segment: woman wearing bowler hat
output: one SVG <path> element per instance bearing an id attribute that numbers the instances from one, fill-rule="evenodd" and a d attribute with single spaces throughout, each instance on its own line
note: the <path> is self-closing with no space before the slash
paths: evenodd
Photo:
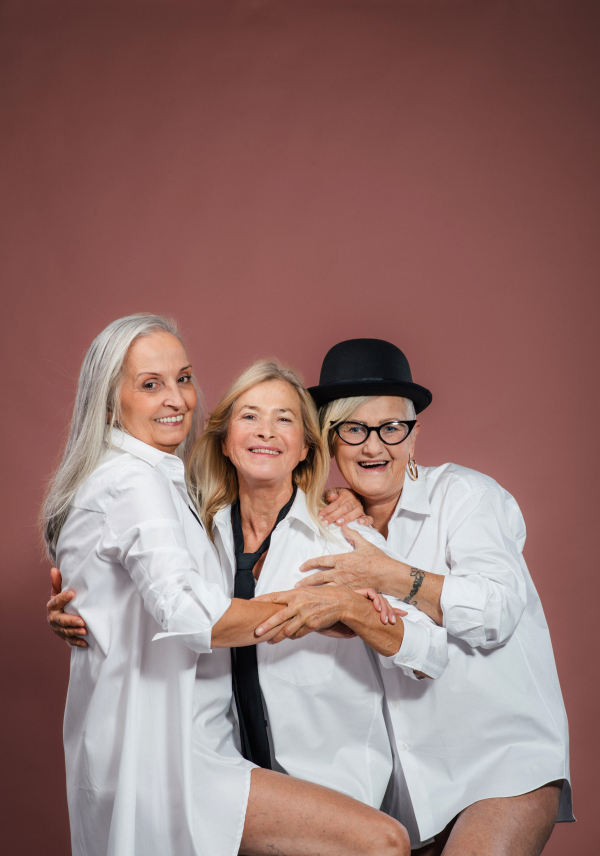
<path id="1" fill-rule="evenodd" d="M 382 671 L 398 756 L 395 800 L 404 806 L 405 814 L 415 813 L 421 856 L 454 856 L 471 853 L 499 856 L 538 856 L 557 821 L 572 821 L 567 722 L 548 630 L 540 600 L 523 558 L 525 524 L 516 500 L 488 476 L 451 463 L 433 467 L 416 466 L 415 447 L 419 426 L 416 416 L 432 402 L 431 392 L 413 382 L 406 355 L 391 343 L 374 339 L 353 339 L 334 346 L 324 359 L 319 385 L 310 390 L 319 409 L 323 436 L 343 475 L 394 552 L 405 558 L 396 562 L 349 528 L 344 532 L 356 549 L 351 553 L 318 558 L 303 565 L 302 571 L 317 571 L 298 585 L 333 583 L 372 588 L 418 607 L 448 630 L 449 660 L 445 673 L 436 681 L 410 679 L 391 657 Z"/>

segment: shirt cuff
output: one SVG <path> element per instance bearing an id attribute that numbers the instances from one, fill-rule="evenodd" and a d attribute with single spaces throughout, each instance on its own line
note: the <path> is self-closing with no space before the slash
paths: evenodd
<path id="1" fill-rule="evenodd" d="M 407 677 L 418 680 L 413 671 L 425 671 L 423 667 L 426 660 L 430 645 L 430 633 L 424 624 L 403 620 L 404 634 L 402 643 L 398 652 L 394 655 L 387 657 L 379 654 L 381 663 L 384 668 L 392 668 L 399 667 Z"/>
<path id="2" fill-rule="evenodd" d="M 177 608 L 169 617 L 167 621 L 168 630 L 155 634 L 152 641 L 167 638 L 173 638 L 199 654 L 211 652 L 212 628 L 219 620 L 231 605 L 231 601 L 223 591 L 215 585 L 205 584 L 197 574 L 189 574 L 188 579 L 193 593 L 203 597 L 202 608 L 200 612 L 198 601 L 191 597 L 185 597 Z"/>
<path id="3" fill-rule="evenodd" d="M 472 646 L 478 646 L 485 643 L 486 597 L 485 587 L 475 584 L 473 580 L 466 579 L 460 576 L 447 575 L 444 581 L 441 595 L 440 603 L 444 618 L 444 625 L 450 635 L 460 638 Z"/>

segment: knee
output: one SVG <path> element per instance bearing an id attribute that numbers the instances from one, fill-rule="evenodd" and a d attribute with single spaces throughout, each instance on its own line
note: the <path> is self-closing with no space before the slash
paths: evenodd
<path id="1" fill-rule="evenodd" d="M 397 821 L 385 815 L 385 819 L 380 825 L 372 842 L 373 850 L 368 852 L 374 856 L 410 856 L 411 850 L 409 837 L 405 828 Z"/>

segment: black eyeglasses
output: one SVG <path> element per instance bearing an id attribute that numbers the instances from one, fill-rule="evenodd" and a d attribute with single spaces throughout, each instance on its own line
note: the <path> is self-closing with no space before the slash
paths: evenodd
<path id="1" fill-rule="evenodd" d="M 368 426 L 360 422 L 348 421 L 337 424 L 334 429 L 336 433 L 342 441 L 350 445 L 359 445 L 367 441 L 372 431 L 376 432 L 382 442 L 387 445 L 396 445 L 402 443 L 410 434 L 418 420 L 408 420 L 406 421 L 391 421 L 378 426 Z"/>

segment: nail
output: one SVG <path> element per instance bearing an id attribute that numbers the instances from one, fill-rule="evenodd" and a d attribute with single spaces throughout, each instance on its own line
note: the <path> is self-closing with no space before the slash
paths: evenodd
<path id="1" fill-rule="evenodd" d="M 396 623 L 396 617 L 394 614 L 391 619 L 391 623 L 395 625 Z"/>
<path id="2" fill-rule="evenodd" d="M 341 519 L 340 519 L 336 521 L 337 525 L 343 525 L 345 521 L 342 517 Z"/>
<path id="3" fill-rule="evenodd" d="M 261 626 L 262 627 L 258 627 L 255 632 L 257 636 L 263 633 L 263 627 Z"/>
<path id="4" fill-rule="evenodd" d="M 84 623 L 83 622 L 82 620 L 78 621 L 77 622 L 77 626 L 82 627 Z"/>

